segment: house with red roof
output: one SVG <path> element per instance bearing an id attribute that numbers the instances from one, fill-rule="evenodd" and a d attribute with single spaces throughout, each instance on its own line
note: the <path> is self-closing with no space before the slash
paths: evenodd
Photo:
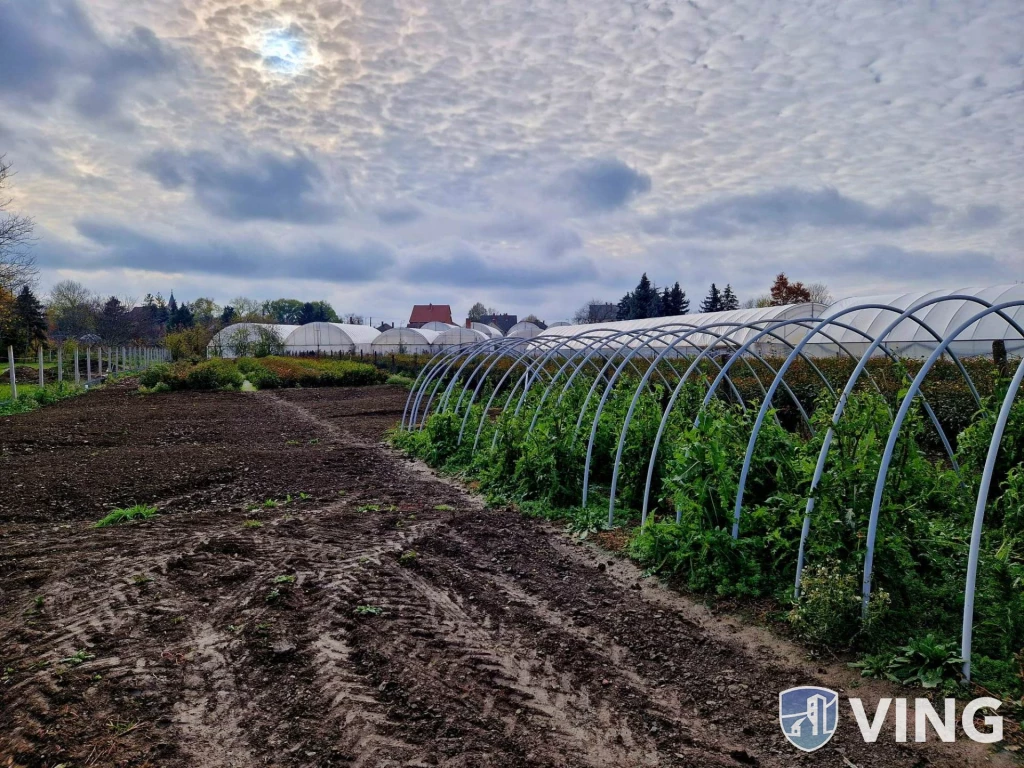
<path id="1" fill-rule="evenodd" d="M 437 305 L 430 304 L 426 305 L 414 305 L 408 325 L 411 328 L 420 328 L 430 322 L 440 322 L 454 325 L 450 305 Z"/>

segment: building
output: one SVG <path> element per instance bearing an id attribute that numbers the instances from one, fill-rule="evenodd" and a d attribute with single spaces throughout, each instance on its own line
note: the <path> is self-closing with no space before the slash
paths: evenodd
<path id="1" fill-rule="evenodd" d="M 517 315 L 503 314 L 495 314 L 493 315 L 484 315 L 477 319 L 476 322 L 493 326 L 499 329 L 502 333 L 507 335 L 510 329 L 517 324 L 518 320 Z"/>
<path id="2" fill-rule="evenodd" d="M 451 309 L 450 305 L 437 305 L 430 304 L 426 305 L 414 305 L 408 325 L 411 328 L 421 328 L 431 322 L 437 322 L 444 323 L 448 325 L 454 325 L 452 318 Z"/>

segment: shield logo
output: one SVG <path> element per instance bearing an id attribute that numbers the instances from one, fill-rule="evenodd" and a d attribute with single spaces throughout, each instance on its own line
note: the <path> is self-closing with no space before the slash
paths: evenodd
<path id="1" fill-rule="evenodd" d="M 798 686 L 779 693 L 779 717 L 782 730 L 788 741 L 802 751 L 811 752 L 825 745 L 832 737 L 836 730 L 838 719 L 838 694 L 830 689 L 813 686 Z"/>

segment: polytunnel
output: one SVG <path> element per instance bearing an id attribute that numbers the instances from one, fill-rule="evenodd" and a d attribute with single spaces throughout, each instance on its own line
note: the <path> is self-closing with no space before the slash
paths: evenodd
<path id="1" fill-rule="evenodd" d="M 440 321 L 429 321 L 420 326 L 421 329 L 432 330 L 440 333 L 459 326 L 453 324 Z"/>
<path id="2" fill-rule="evenodd" d="M 479 331 L 473 329 L 456 326 L 452 326 L 446 330 L 439 333 L 433 342 L 433 346 L 442 348 L 457 347 L 461 347 L 470 345 L 490 339 L 490 337 Z"/>
<path id="3" fill-rule="evenodd" d="M 314 322 L 296 328 L 283 340 L 286 354 L 299 355 L 346 355 L 371 352 L 371 343 L 381 334 L 374 327 L 361 325 L 325 322 Z"/>
<path id="4" fill-rule="evenodd" d="M 674 510 L 652 494 L 652 481 L 674 442 L 686 434 L 677 416 L 685 400 L 694 430 L 709 416 L 712 402 L 720 401 L 746 415 L 735 423 L 743 430 L 745 451 L 732 457 L 728 469 L 736 478 L 728 515 L 717 524 L 735 540 L 743 538 L 751 524 L 750 493 L 765 484 L 755 462 L 759 436 L 768 430 L 776 442 L 786 431 L 815 446 L 817 463 L 800 465 L 814 470 L 801 487 L 805 503 L 795 531 L 795 559 L 786 564 L 798 597 L 813 538 L 833 529 L 817 517 L 826 475 L 845 465 L 832 449 L 838 440 L 850 441 L 844 426 L 856 398 L 873 397 L 888 413 L 887 440 L 873 448 L 882 463 L 864 465 L 874 478 L 874 495 L 856 537 L 861 557 L 863 617 L 868 620 L 876 551 L 887 546 L 881 519 L 901 512 L 883 505 L 892 463 L 907 456 L 896 449 L 911 420 L 920 421 L 915 433 L 934 435 L 936 464 L 960 478 L 958 493 L 971 495 L 975 516 L 959 561 L 967 563 L 961 638 L 965 675 L 969 678 L 976 586 L 989 498 L 1000 452 L 1008 450 L 1003 437 L 1024 375 L 1024 361 L 1010 359 L 1024 351 L 1024 284 L 846 299 L 830 307 L 815 303 L 577 326 L 556 326 L 529 336 L 514 336 L 439 352 L 421 371 L 409 395 L 401 424 L 404 430 L 423 430 L 433 414 L 452 414 L 459 429 L 454 448 L 472 453 L 497 450 L 502 432 L 515 429 L 516 440 L 528 439 L 541 414 L 569 406 L 576 415 L 559 429 L 566 446 L 559 455 L 584 466 L 560 468 L 558 476 L 579 477 L 579 505 L 587 509 L 593 459 L 605 461 L 600 491 L 608 497 L 607 525 L 614 526 L 631 423 L 642 408 L 659 425 L 641 457 L 633 446 L 630 458 L 634 489 L 641 489 L 638 523 L 681 518 L 678 498 Z M 962 466 L 955 448 L 957 434 L 950 433 L 948 401 L 940 416 L 930 401 L 953 385 L 961 389 L 966 413 L 989 412 L 992 426 L 982 466 Z M 965 365 L 964 357 L 988 354 L 989 400 L 983 400 L 977 364 Z M 937 390 L 928 388 L 929 375 L 944 365 Z M 708 467 L 706 478 L 727 471 Z M 992 349 L 997 340 L 1011 357 Z M 780 416 L 782 407 L 790 408 L 784 424 Z M 605 436 L 595 440 L 600 423 Z M 852 410 L 863 415 L 863 403 Z"/>
<path id="5" fill-rule="evenodd" d="M 479 332 L 485 335 L 489 338 L 495 339 L 504 337 L 501 330 L 491 325 L 478 322 L 472 322 L 470 327 L 474 330 Z"/>
<path id="6" fill-rule="evenodd" d="M 388 330 L 381 334 L 371 343 L 370 347 L 372 352 L 384 354 L 428 354 L 437 350 L 433 343 L 439 334 L 435 330 L 401 327 Z"/>
<path id="7" fill-rule="evenodd" d="M 542 334 L 542 329 L 537 325 L 528 321 L 520 321 L 510 328 L 507 334 L 507 338 L 531 338 Z"/>
<path id="8" fill-rule="evenodd" d="M 215 357 L 232 358 L 250 356 L 262 356 L 270 354 L 283 354 L 285 346 L 285 339 L 300 327 L 292 325 L 252 323 L 244 322 L 229 325 L 214 335 L 207 347 L 208 356 Z"/>

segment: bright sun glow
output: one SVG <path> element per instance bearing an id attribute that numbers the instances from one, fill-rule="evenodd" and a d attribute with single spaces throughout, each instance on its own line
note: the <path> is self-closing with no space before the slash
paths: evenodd
<path id="1" fill-rule="evenodd" d="M 263 33 L 259 45 L 259 50 L 265 67 L 270 70 L 281 74 L 294 75 L 299 74 L 312 65 L 312 55 L 307 43 L 292 31 L 287 29 L 278 29 Z"/>

